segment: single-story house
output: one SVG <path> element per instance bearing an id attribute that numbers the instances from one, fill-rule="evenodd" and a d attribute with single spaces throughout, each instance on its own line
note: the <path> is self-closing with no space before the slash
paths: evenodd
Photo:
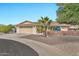
<path id="1" fill-rule="evenodd" d="M 66 24 L 61 24 L 57 22 L 52 22 L 50 26 L 54 27 L 55 29 L 52 30 L 57 31 L 68 31 L 70 26 L 72 25 Z"/>
<path id="2" fill-rule="evenodd" d="M 37 32 L 37 24 L 36 26 L 35 22 L 25 21 L 16 25 L 16 33 L 27 33 L 36 34 Z M 72 26 L 68 24 L 61 24 L 57 22 L 53 22 L 49 25 L 53 28 L 55 28 L 51 31 L 69 31 L 67 30 L 72 29 Z M 74 27 L 74 26 L 73 25 L 73 27 Z"/>
<path id="3" fill-rule="evenodd" d="M 25 21 L 16 25 L 16 33 L 27 33 L 36 34 L 36 27 L 32 22 L 28 21 Z"/>

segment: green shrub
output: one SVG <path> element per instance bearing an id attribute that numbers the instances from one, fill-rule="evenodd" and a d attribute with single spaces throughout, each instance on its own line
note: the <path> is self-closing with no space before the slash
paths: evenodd
<path id="1" fill-rule="evenodd" d="M 11 31 L 13 27 L 12 25 L 0 25 L 0 32 L 5 33 L 7 33 Z"/>

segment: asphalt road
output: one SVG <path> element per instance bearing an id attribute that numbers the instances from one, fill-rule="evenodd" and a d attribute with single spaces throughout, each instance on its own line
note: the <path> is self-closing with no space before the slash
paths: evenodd
<path id="1" fill-rule="evenodd" d="M 16 41 L 3 39 L 0 39 L 0 56 L 38 56 L 37 52 L 36 52 L 31 48 L 28 46 Z"/>

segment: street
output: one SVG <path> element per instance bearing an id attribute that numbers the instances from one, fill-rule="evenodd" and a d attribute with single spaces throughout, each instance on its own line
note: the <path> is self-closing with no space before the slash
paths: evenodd
<path id="1" fill-rule="evenodd" d="M 38 55 L 32 48 L 28 47 L 28 46 L 16 41 L 3 39 L 0 39 L 0 56 L 37 56 Z"/>

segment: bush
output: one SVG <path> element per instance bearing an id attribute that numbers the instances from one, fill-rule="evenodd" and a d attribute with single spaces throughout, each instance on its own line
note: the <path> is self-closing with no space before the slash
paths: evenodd
<path id="1" fill-rule="evenodd" d="M 4 33 L 8 33 L 9 32 L 12 30 L 13 26 L 9 25 L 0 25 L 0 32 Z"/>

